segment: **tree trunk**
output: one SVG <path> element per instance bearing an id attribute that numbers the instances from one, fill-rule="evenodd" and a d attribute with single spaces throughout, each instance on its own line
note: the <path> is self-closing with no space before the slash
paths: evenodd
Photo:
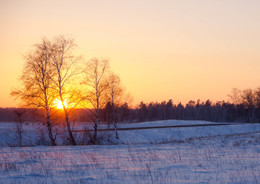
<path id="1" fill-rule="evenodd" d="M 116 135 L 116 139 L 119 139 L 117 128 L 116 121 L 115 106 L 112 98 L 112 106 L 113 118 L 114 126 Z"/>
<path id="2" fill-rule="evenodd" d="M 253 105 L 252 107 L 250 107 L 248 108 L 249 114 L 249 122 L 252 123 L 254 122 L 255 116 L 255 109 Z"/>
<path id="3" fill-rule="evenodd" d="M 73 135 L 70 125 L 69 117 L 67 111 L 66 107 L 65 109 L 64 107 L 65 117 L 67 126 L 68 134 L 69 132 L 70 142 L 72 145 L 76 145 L 76 142 Z"/>
<path id="4" fill-rule="evenodd" d="M 94 126 L 94 144 L 98 143 L 97 142 L 97 131 L 98 127 L 99 115 L 99 106 L 96 110 L 96 120 Z"/>
<path id="5" fill-rule="evenodd" d="M 72 145 L 76 145 L 76 142 L 73 135 L 71 128 L 69 119 L 69 115 L 66 107 L 64 103 L 64 100 L 61 93 L 61 87 L 60 89 L 60 97 L 62 104 L 64 112 L 66 122 L 67 128 L 69 135 L 70 142 Z"/>
<path id="6" fill-rule="evenodd" d="M 51 140 L 51 144 L 52 146 L 56 146 L 55 138 L 53 136 L 52 132 L 52 128 L 49 112 L 49 110 L 47 110 L 47 124 L 49 139 Z"/>
<path id="7" fill-rule="evenodd" d="M 56 143 L 52 133 L 52 126 L 51 122 L 50 113 L 48 102 L 47 95 L 47 90 L 45 86 L 44 90 L 45 100 L 46 113 L 47 119 L 46 123 L 47 123 L 48 132 L 49 138 L 51 142 L 52 147 L 53 146 L 56 146 Z"/>

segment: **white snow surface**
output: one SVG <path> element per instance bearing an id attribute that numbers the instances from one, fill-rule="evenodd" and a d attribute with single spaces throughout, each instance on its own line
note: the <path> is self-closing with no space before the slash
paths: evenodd
<path id="1" fill-rule="evenodd" d="M 55 183 L 59 184 L 90 183 L 119 183 L 117 184 L 130 183 L 260 183 L 260 124 L 242 124 L 223 126 L 173 128 L 119 131 L 119 140 L 115 139 L 114 131 L 110 132 L 99 132 L 103 137 L 102 145 L 72 146 L 58 146 L 54 147 L 48 146 L 18 147 L 13 147 L 16 143 L 15 123 L 0 123 L 0 184 L 4 183 L 8 184 L 21 183 Z M 47 136 L 41 130 L 45 128 L 36 123 L 28 123 L 23 127 L 24 131 L 23 144 L 28 144 L 35 145 L 40 142 L 42 136 Z M 213 122 L 197 121 L 185 121 L 170 120 L 166 121 L 161 121 L 118 125 L 121 127 L 136 127 L 189 124 L 209 124 Z M 64 132 L 58 129 L 59 134 L 57 138 L 61 145 Z M 74 129 L 79 129 L 87 126 L 82 124 L 75 125 Z M 78 142 L 85 136 L 76 134 Z M 106 141 L 109 137 L 110 141 Z"/>
<path id="2" fill-rule="evenodd" d="M 169 128 L 132 130 L 118 131 L 119 139 L 115 139 L 115 131 L 103 132 L 97 132 L 101 140 L 99 144 L 139 144 L 156 143 L 176 141 L 183 141 L 192 138 L 206 137 L 210 136 L 227 135 L 260 132 L 260 124 L 244 124 L 232 123 L 232 125 L 197 127 Z M 28 122 L 23 125 L 23 138 L 22 142 L 24 146 L 43 145 L 48 145 L 49 143 L 47 131 L 45 126 L 39 123 L 28 123 Z M 128 123 L 118 124 L 118 128 L 146 127 L 165 126 L 188 125 L 211 124 L 216 124 L 216 122 L 200 121 L 167 120 L 163 121 L 159 121 L 136 123 Z M 0 125 L 0 146 L 4 147 L 7 146 L 17 146 L 17 142 L 16 123 L 12 122 L 6 123 L 1 122 Z M 57 126 L 54 130 L 54 134 L 57 135 L 57 141 L 58 145 L 66 145 L 67 135 L 66 127 Z M 92 124 L 87 122 L 81 122 L 72 124 L 74 130 L 93 130 Z M 89 137 L 83 132 L 79 132 L 74 134 L 79 144 L 88 142 Z M 106 124 L 100 124 L 98 129 L 107 128 Z"/>

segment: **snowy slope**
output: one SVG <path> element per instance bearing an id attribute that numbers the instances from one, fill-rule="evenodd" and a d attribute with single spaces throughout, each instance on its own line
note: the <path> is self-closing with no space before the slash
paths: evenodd
<path id="1" fill-rule="evenodd" d="M 218 126 L 196 127 L 191 127 L 175 128 L 155 129 L 141 130 L 123 131 L 119 131 L 119 135 L 121 143 L 130 144 L 134 144 L 155 143 L 165 142 L 178 141 L 183 141 L 190 138 L 195 138 L 212 136 L 225 135 L 229 135 L 242 134 L 251 132 L 260 132 L 260 124 L 244 124 L 242 125 L 228 125 Z M 175 123 L 175 121 L 170 120 L 165 123 L 168 125 Z M 160 125 L 164 122 L 154 122 L 154 124 Z M 191 124 L 197 124 L 198 122 L 190 121 Z M 205 122 L 199 122 L 200 124 L 205 124 Z M 179 125 L 181 123 L 177 122 L 176 125 Z M 138 126 L 146 126 L 141 124 Z M 187 120 L 185 123 L 188 124 Z M 143 123 L 146 124 L 148 123 Z"/>
<path id="2" fill-rule="evenodd" d="M 183 141 L 187 139 L 194 138 L 212 136 L 241 134 L 245 133 L 260 132 L 260 124 L 238 124 L 234 123 L 231 125 L 198 127 L 169 128 L 139 130 L 126 130 L 118 132 L 120 140 L 115 139 L 115 131 L 105 132 L 99 132 L 98 135 L 103 139 L 100 144 L 137 144 L 156 143 L 178 141 Z M 48 144 L 48 139 L 46 127 L 38 123 L 27 123 L 23 125 L 23 145 L 27 146 L 34 145 L 44 145 Z M 188 121 L 170 120 L 165 121 L 159 121 L 138 123 L 124 124 L 119 124 L 118 128 L 144 127 L 167 126 L 176 125 L 189 125 L 210 124 L 214 124 L 214 122 L 200 121 Z M 16 123 L 0 123 L 0 146 L 4 147 L 7 146 L 13 146 L 17 145 Z M 66 140 L 67 133 L 65 127 L 57 127 L 54 131 L 57 136 L 57 141 L 60 145 L 64 145 Z M 72 129 L 77 130 L 92 129 L 91 124 L 87 123 L 75 123 Z M 88 136 L 83 132 L 79 133 L 74 133 L 78 142 L 80 143 L 87 142 Z M 98 128 L 107 128 L 107 125 L 102 125 Z"/>

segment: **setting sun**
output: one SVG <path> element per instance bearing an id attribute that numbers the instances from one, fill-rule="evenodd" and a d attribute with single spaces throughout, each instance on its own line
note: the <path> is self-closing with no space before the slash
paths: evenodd
<path id="1" fill-rule="evenodd" d="M 58 109 L 63 109 L 63 106 L 61 100 L 57 99 L 54 101 L 55 108 L 56 107 Z M 67 106 L 67 100 L 64 100 L 64 104 L 66 108 Z"/>

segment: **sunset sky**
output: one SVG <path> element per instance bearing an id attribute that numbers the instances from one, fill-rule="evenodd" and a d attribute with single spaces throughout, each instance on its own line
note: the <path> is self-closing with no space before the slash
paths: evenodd
<path id="1" fill-rule="evenodd" d="M 106 58 L 110 60 L 111 69 L 120 76 L 123 84 L 134 98 L 134 103 L 167 100 L 172 99 L 174 103 L 180 102 L 185 103 L 189 100 L 228 100 L 227 95 L 234 87 L 242 89 L 260 87 L 260 0 L 162 0 L 80 0 L 46 0 L 42 1 L 36 0 L 0 0 L 0 107 L 14 107 L 17 103 L 10 96 L 11 89 L 19 86 L 18 79 L 21 74 L 24 62 L 23 55 L 30 51 L 33 44 L 41 42 L 42 37 L 52 38 L 60 34 L 74 37 L 78 46 L 77 53 L 83 55 L 86 61 L 93 57 Z"/>

